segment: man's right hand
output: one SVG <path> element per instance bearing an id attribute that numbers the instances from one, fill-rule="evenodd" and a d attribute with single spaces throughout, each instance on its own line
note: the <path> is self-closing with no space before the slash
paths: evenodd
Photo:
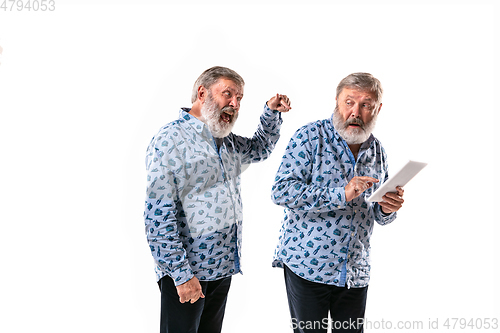
<path id="1" fill-rule="evenodd" d="M 287 112 L 291 109 L 290 102 L 289 98 L 285 95 L 277 94 L 274 96 L 266 103 L 268 107 L 272 110 L 276 110 L 280 112 Z"/>
<path id="2" fill-rule="evenodd" d="M 180 302 L 183 303 L 190 301 L 190 303 L 194 303 L 200 298 L 205 298 L 204 294 L 202 293 L 202 289 L 198 279 L 194 276 L 192 279 L 176 287 Z"/>
<path id="3" fill-rule="evenodd" d="M 359 196 L 362 193 L 373 185 L 373 183 L 378 183 L 380 180 L 370 177 L 365 176 L 361 177 L 353 177 L 349 183 L 345 187 L 345 191 L 346 201 L 348 202 Z"/>

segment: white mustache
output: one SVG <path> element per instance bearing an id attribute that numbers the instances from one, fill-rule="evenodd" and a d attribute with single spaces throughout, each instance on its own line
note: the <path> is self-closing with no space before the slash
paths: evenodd
<path id="1" fill-rule="evenodd" d="M 223 112 L 228 114 L 232 116 L 233 115 L 237 112 L 231 107 L 227 106 L 221 109 L 221 113 Z"/>
<path id="2" fill-rule="evenodd" d="M 345 123 L 345 128 L 352 124 L 356 124 L 360 126 L 364 131 L 365 127 L 365 124 L 361 119 L 357 118 L 349 118 Z"/>

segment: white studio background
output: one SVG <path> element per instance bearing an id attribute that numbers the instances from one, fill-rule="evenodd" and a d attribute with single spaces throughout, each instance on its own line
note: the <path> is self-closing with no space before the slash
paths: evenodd
<path id="1" fill-rule="evenodd" d="M 222 332 L 291 332 L 282 271 L 270 267 L 283 211 L 269 201 L 271 185 L 282 154 L 293 131 L 310 121 L 331 116 L 337 83 L 350 72 L 369 71 L 381 80 L 386 93 L 375 134 L 385 145 L 393 172 L 409 158 L 430 163 L 406 188 L 405 203 L 397 221 L 387 227 L 376 226 L 372 241 L 372 275 L 366 315 L 369 321 L 422 321 L 426 326 L 430 319 L 499 317 L 498 176 L 499 64 L 499 7 L 496 1 L 308 1 L 264 1 L 242 4 L 231 1 L 71 1 L 55 0 L 55 11 L 0 10 L 0 125 L 1 167 L 0 256 L 0 332 L 158 332 L 160 306 L 152 259 L 145 239 L 142 214 L 145 189 L 145 149 L 158 128 L 177 117 L 180 106 L 189 106 L 191 87 L 201 71 L 218 64 L 238 71 L 246 80 L 245 95 L 235 133 L 251 136 L 265 102 L 277 92 L 289 95 L 294 109 L 284 116 L 282 136 L 271 159 L 249 168 L 242 176 L 245 213 L 243 255 L 244 275 L 234 276 Z M 375 326 L 366 332 L 384 332 Z"/>

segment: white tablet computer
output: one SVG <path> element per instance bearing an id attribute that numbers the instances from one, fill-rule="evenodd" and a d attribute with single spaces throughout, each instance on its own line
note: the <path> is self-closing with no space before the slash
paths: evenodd
<path id="1" fill-rule="evenodd" d="M 368 198 L 366 200 L 370 202 L 378 202 L 383 201 L 382 197 L 388 192 L 396 192 L 396 187 L 399 186 L 403 187 L 405 185 L 419 172 L 427 165 L 427 163 L 419 162 L 414 161 L 410 160 L 393 176 L 391 177 L 384 183 Z"/>

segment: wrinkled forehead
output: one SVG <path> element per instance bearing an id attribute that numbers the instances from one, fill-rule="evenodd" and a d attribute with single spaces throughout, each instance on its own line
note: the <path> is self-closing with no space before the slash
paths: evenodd
<path id="1" fill-rule="evenodd" d="M 220 78 L 212 85 L 211 90 L 216 91 L 224 91 L 229 90 L 233 94 L 243 96 L 244 91 L 244 87 L 238 83 L 230 79 L 226 78 Z"/>
<path id="2" fill-rule="evenodd" d="M 344 99 L 348 98 L 357 99 L 361 100 L 366 101 L 376 102 L 376 94 L 370 90 L 366 89 L 362 89 L 358 87 L 344 87 L 341 92 L 339 96 L 340 99 Z"/>

